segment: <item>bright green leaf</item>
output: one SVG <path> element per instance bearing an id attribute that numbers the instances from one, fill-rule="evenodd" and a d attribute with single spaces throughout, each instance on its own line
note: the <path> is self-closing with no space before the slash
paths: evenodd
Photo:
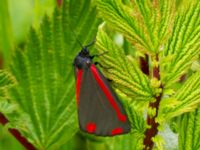
<path id="1" fill-rule="evenodd" d="M 10 86 L 16 83 L 15 79 L 14 78 L 9 72 L 2 70 L 0 70 L 0 89 L 4 88 L 8 86 Z"/>
<path id="2" fill-rule="evenodd" d="M 197 57 L 200 51 L 200 19 L 199 15 L 200 9 L 200 2 L 193 2 L 188 9 L 185 10 L 180 12 L 179 13 L 176 18 L 172 34 L 172 36 L 164 47 L 163 54 L 166 57 L 173 55 L 173 57 L 171 61 L 167 63 L 161 63 L 161 75 L 162 81 L 166 88 L 172 85 L 173 85 L 174 82 L 178 81 L 181 76 L 182 75 L 187 72 L 193 62 Z"/>
<path id="3" fill-rule="evenodd" d="M 132 7 L 122 4 L 121 0 L 99 0 L 98 7 L 100 11 L 101 16 L 103 17 L 105 21 L 112 25 L 112 27 L 123 34 L 126 38 L 130 40 L 130 42 L 136 45 L 138 49 L 150 52 L 157 52 L 169 35 L 169 30 L 171 27 L 171 23 L 173 20 L 174 3 L 173 1 L 158 0 L 158 2 L 149 0 L 145 1 L 141 1 L 137 0 L 131 2 Z"/>
<path id="4" fill-rule="evenodd" d="M 179 148 L 182 150 L 199 150 L 200 148 L 200 142 L 199 144 L 200 136 L 200 109 L 198 109 L 193 112 L 184 114 L 179 119 L 178 127 L 179 126 L 178 130 L 179 134 Z"/>
<path id="5" fill-rule="evenodd" d="M 148 101 L 152 99 L 153 95 L 152 89 L 150 86 L 150 82 L 147 77 L 147 76 L 143 74 L 139 68 L 138 64 L 133 59 L 129 59 L 124 53 L 122 49 L 121 49 L 115 44 L 112 41 L 106 34 L 103 30 L 99 30 L 97 37 L 97 42 L 96 44 L 99 51 L 99 53 L 104 53 L 101 58 L 101 62 L 104 67 L 105 65 L 105 67 L 104 71 L 108 78 L 112 80 L 113 80 L 115 86 L 122 92 L 128 96 L 136 100 Z"/>
<path id="6" fill-rule="evenodd" d="M 198 105 L 200 102 L 200 72 L 197 72 L 193 74 L 173 96 L 169 98 L 163 99 L 163 101 L 161 101 L 159 115 L 162 116 L 163 119 L 170 119 L 170 118 L 178 116 L 186 112 L 189 112 L 193 110 L 198 107 Z"/>

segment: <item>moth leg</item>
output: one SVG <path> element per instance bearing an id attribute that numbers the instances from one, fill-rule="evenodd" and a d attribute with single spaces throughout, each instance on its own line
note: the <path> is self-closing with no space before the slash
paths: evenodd
<path id="1" fill-rule="evenodd" d="M 106 70 L 112 69 L 112 67 L 106 67 L 102 65 L 102 64 L 98 62 L 94 62 L 95 65 L 98 65 L 102 68 Z"/>
<path id="2" fill-rule="evenodd" d="M 90 59 L 94 59 L 92 58 L 97 57 L 105 55 L 105 54 L 109 52 L 107 51 L 106 51 L 102 52 L 102 53 L 90 56 Z"/>
<path id="3" fill-rule="evenodd" d="M 106 78 L 106 80 L 110 83 L 114 82 L 113 81 L 112 79 Z"/>
<path id="4" fill-rule="evenodd" d="M 96 38 L 94 38 L 93 41 L 92 41 L 87 45 L 83 47 L 87 48 L 91 46 L 96 42 Z"/>
<path id="5" fill-rule="evenodd" d="M 111 69 L 111 67 L 106 67 L 102 65 L 102 64 L 98 62 L 94 62 L 95 65 L 98 65 L 102 68 L 106 70 Z M 114 80 L 107 78 L 106 78 L 108 82 L 112 82 Z"/>
<path id="6" fill-rule="evenodd" d="M 111 68 L 110 67 L 106 67 L 102 65 L 102 64 L 98 62 L 94 62 L 95 65 L 98 65 L 102 68 L 107 70 Z"/>

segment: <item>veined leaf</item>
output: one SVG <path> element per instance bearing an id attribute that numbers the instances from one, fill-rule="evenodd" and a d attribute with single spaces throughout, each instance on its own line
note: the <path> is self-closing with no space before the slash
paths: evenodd
<path id="1" fill-rule="evenodd" d="M 172 37 L 168 41 L 167 45 L 164 46 L 163 55 L 166 57 L 173 54 L 173 58 L 170 62 L 161 64 L 161 79 L 166 88 L 170 86 L 180 78 L 180 76 L 184 74 L 189 68 L 194 60 L 200 52 L 200 12 L 200 3 L 199 1 L 197 2 L 193 2 L 187 10 L 179 12 L 179 13 L 175 21 L 175 25 L 174 25 Z"/>
<path id="2" fill-rule="evenodd" d="M 129 59 L 124 53 L 122 49 L 121 49 L 115 44 L 112 41 L 106 34 L 103 30 L 99 30 L 97 37 L 97 42 L 96 44 L 99 51 L 99 53 L 105 53 L 101 58 L 101 63 L 105 68 L 105 72 L 108 78 L 113 80 L 114 85 L 122 92 L 135 100 L 149 101 L 153 96 L 152 88 L 150 86 L 150 82 L 147 77 L 147 76 L 142 73 L 138 65 L 133 59 Z"/>
<path id="3" fill-rule="evenodd" d="M 167 104 L 165 101 L 168 99 L 163 99 L 163 101 L 161 101 L 159 114 L 158 118 L 162 116 L 163 119 L 170 119 L 173 117 L 175 117 L 187 112 L 191 111 L 198 107 L 198 105 L 200 102 L 200 72 L 196 72 L 185 82 L 181 88 L 177 91 L 175 95 L 169 98 Z"/>
<path id="4" fill-rule="evenodd" d="M 14 84 L 16 83 L 14 82 L 16 82 L 14 78 L 9 72 L 2 70 L 0 70 L 0 89 L 2 89 L 8 86 L 10 86 Z"/>
<path id="5" fill-rule="evenodd" d="M 96 9 L 90 0 L 70 0 L 72 1 L 64 0 L 62 8 L 57 8 L 51 20 L 48 16 L 45 16 L 39 33 L 32 29 L 31 28 L 27 44 L 24 50 L 17 49 L 14 53 L 10 67 L 10 72 L 16 79 L 18 84 L 9 89 L 7 97 L 8 96 L 12 104 L 17 104 L 18 108 L 18 115 L 14 116 L 7 116 L 11 125 L 18 129 L 22 135 L 26 137 L 38 150 L 48 149 L 49 150 L 54 150 L 60 147 L 64 143 L 68 141 L 76 132 L 78 130 L 77 126 L 78 126 L 76 113 L 74 85 L 75 85 L 74 77 L 73 60 L 76 55 L 81 48 L 76 39 L 79 39 L 83 44 L 88 43 L 94 39 L 99 21 L 96 17 Z"/>
<path id="6" fill-rule="evenodd" d="M 15 85 L 16 83 L 16 81 L 12 75 L 8 72 L 4 70 L 0 70 L 0 113 L 9 114 L 13 112 L 13 109 L 14 111 L 16 107 L 15 105 L 11 105 L 7 100 L 6 92 L 8 89 L 9 88 Z"/>
<path id="7" fill-rule="evenodd" d="M 9 116 L 12 112 L 12 116 L 14 112 L 17 108 L 17 106 L 13 104 L 7 103 L 9 102 L 5 100 L 5 97 L 0 97 L 0 113 L 2 113 L 2 112 L 7 115 L 9 114 Z"/>
<path id="8" fill-rule="evenodd" d="M 131 134 L 135 134 L 136 137 L 134 138 L 138 138 L 138 140 L 144 136 L 144 133 L 147 127 L 146 124 L 143 114 L 143 112 L 137 111 L 137 109 L 133 106 L 131 106 L 136 104 L 132 104 L 132 105 L 128 107 L 127 105 L 127 108 L 129 108 L 127 112 L 129 117 L 129 119 L 131 123 Z M 128 103 L 127 104 L 128 106 Z"/>
<path id="9" fill-rule="evenodd" d="M 199 150 L 200 148 L 200 142 L 199 144 L 200 138 L 200 109 L 198 109 L 193 112 L 189 113 L 187 113 L 183 115 L 178 119 L 180 119 L 178 125 L 181 128 L 178 128 L 179 136 L 179 149 L 184 150 Z"/>
<path id="10" fill-rule="evenodd" d="M 157 1 L 155 0 L 151 1 L 149 0 L 145 1 L 137 0 L 132 1 L 132 7 L 122 4 L 121 0 L 99 0 L 98 7 L 100 11 L 101 15 L 105 21 L 111 24 L 113 28 L 122 33 L 126 38 L 130 40 L 130 42 L 136 45 L 138 49 L 150 52 L 157 52 L 160 46 L 162 45 L 169 35 L 169 30 L 171 26 L 173 20 L 174 2 L 175 1 L 169 1 L 161 0 Z"/>

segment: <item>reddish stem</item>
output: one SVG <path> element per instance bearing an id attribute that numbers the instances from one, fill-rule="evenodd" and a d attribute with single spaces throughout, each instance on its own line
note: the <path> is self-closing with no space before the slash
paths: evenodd
<path id="1" fill-rule="evenodd" d="M 24 146 L 27 150 L 36 150 L 36 149 L 32 144 L 27 141 L 27 139 L 22 136 L 18 130 L 9 128 L 10 129 L 8 129 L 11 134 Z M 8 121 L 5 116 L 1 113 L 0 114 L 0 122 L 2 125 L 6 125 L 8 122 Z"/>
<path id="2" fill-rule="evenodd" d="M 147 124 L 151 127 L 149 128 L 145 131 L 145 137 L 143 142 L 144 146 L 145 146 L 143 150 L 152 150 L 154 144 L 152 140 L 152 138 L 156 136 L 158 132 L 158 125 L 159 125 L 155 120 L 158 114 L 159 105 L 161 100 L 162 94 L 161 92 L 158 96 L 155 96 L 156 101 L 154 102 L 149 103 L 149 107 L 153 109 L 156 109 L 156 113 L 155 116 L 152 117 L 148 115 L 147 118 Z M 159 65 L 158 67 L 154 67 L 153 70 L 153 77 L 159 80 L 160 80 L 160 74 Z M 156 55 L 156 61 L 159 61 L 158 55 Z M 161 84 L 160 88 L 163 88 Z"/>
<path id="3" fill-rule="evenodd" d="M 18 130 L 16 129 L 9 128 L 8 130 L 21 144 L 28 150 L 36 150 L 36 149 L 32 144 L 28 142 L 26 138 L 22 136 Z M 5 125 L 9 122 L 7 118 L 0 112 L 0 124 Z M 3 69 L 3 57 L 1 53 L 0 54 L 0 69 Z"/>
<path id="4" fill-rule="evenodd" d="M 2 113 L 0 113 L 0 122 L 3 126 L 4 125 L 8 123 L 8 121 Z"/>
<path id="5" fill-rule="evenodd" d="M 60 8 L 62 5 L 63 0 L 57 0 L 57 4 Z"/>
<path id="6" fill-rule="evenodd" d="M 186 80 L 187 76 L 186 74 L 183 74 L 180 78 L 179 82 L 182 83 Z"/>
<path id="7" fill-rule="evenodd" d="M 145 54 L 145 57 L 140 57 L 140 65 L 142 72 L 146 74 L 147 75 L 149 75 L 149 62 L 148 64 L 149 58 L 147 54 Z"/>
<path id="8" fill-rule="evenodd" d="M 0 69 L 4 68 L 3 67 L 3 57 L 1 53 L 0 54 Z"/>

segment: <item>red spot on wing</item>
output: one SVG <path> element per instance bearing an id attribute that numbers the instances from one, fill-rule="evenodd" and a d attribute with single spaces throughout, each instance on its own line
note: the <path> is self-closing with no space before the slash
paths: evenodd
<path id="1" fill-rule="evenodd" d="M 123 133 L 123 129 L 121 128 L 116 128 L 112 130 L 111 133 L 113 135 L 122 134 Z"/>
<path id="2" fill-rule="evenodd" d="M 86 125 L 86 129 L 88 133 L 94 133 L 96 129 L 96 124 L 92 122 L 90 122 Z"/>
<path id="3" fill-rule="evenodd" d="M 126 116 L 121 113 L 119 108 L 116 102 L 114 101 L 116 101 L 113 97 L 109 90 L 106 86 L 103 81 L 99 75 L 98 71 L 95 66 L 94 64 L 92 65 L 91 66 L 91 70 L 96 80 L 106 96 L 109 101 L 111 105 L 115 111 L 119 120 L 123 122 L 125 122 L 127 120 Z"/>
<path id="4" fill-rule="evenodd" d="M 79 102 L 80 90 L 82 78 L 83 70 L 78 70 L 77 73 L 76 87 L 76 95 L 77 105 L 79 105 Z"/>

